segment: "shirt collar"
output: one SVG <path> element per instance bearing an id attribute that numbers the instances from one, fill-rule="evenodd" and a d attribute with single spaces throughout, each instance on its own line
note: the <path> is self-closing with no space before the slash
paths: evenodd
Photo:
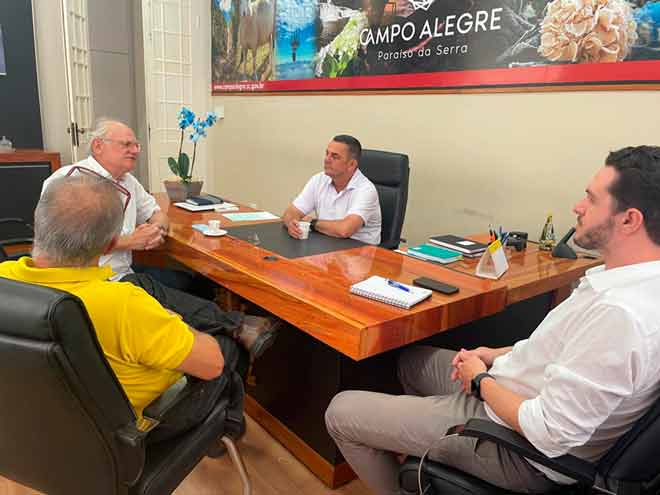
<path id="1" fill-rule="evenodd" d="M 115 182 L 120 184 L 125 185 L 125 181 L 127 174 L 122 175 L 119 179 L 115 179 L 107 169 L 106 169 L 90 154 L 87 160 L 87 165 L 82 165 L 98 173 L 104 177 L 109 179 Z"/>
<path id="2" fill-rule="evenodd" d="M 107 170 L 90 154 L 87 160 L 86 166 L 91 170 L 98 173 L 104 177 L 114 180 L 109 171 Z"/>
<path id="3" fill-rule="evenodd" d="M 341 191 L 338 194 L 342 193 L 349 190 L 356 189 L 363 176 L 363 175 L 359 169 L 357 168 L 346 187 Z M 330 177 L 323 173 L 323 175 L 326 181 L 326 187 L 332 187 L 334 191 L 334 186 Z"/>
<path id="4" fill-rule="evenodd" d="M 648 279 L 657 279 L 660 275 L 660 261 L 646 262 L 623 266 L 606 270 L 604 264 L 587 270 L 583 279 L 597 292 L 603 292 L 609 289 L 637 284 Z"/>
<path id="5" fill-rule="evenodd" d="M 79 282 L 108 280 L 113 274 L 111 268 L 106 266 L 79 267 L 39 268 L 35 267 L 32 258 L 27 256 L 19 259 L 14 266 L 14 272 L 19 279 L 23 281 L 39 284 L 54 284 L 66 282 Z"/>

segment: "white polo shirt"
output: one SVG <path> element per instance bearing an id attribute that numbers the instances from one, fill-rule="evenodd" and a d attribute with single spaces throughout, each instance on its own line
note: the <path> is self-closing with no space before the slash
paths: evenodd
<path id="1" fill-rule="evenodd" d="M 604 270 L 604 266 L 589 269 L 569 298 L 551 311 L 528 339 L 516 343 L 511 352 L 497 358 L 489 371 L 501 385 L 527 398 L 518 411 L 518 419 L 525 437 L 539 450 L 552 458 L 568 453 L 589 461 L 596 461 L 644 414 L 660 395 L 660 306 L 656 297 L 660 292 L 660 260 Z M 560 483 L 572 482 L 568 478 L 532 462 L 550 478 Z M 487 404 L 486 411 L 493 421 L 504 424 Z"/>
<path id="2" fill-rule="evenodd" d="M 131 195 L 124 217 L 121 234 L 122 236 L 131 234 L 139 224 L 145 223 L 155 212 L 160 210 L 154 197 L 148 193 L 133 175 L 127 173 L 116 182 L 128 190 Z M 115 274 L 111 280 L 119 280 L 125 275 L 134 272 L 131 268 L 132 260 L 132 252 L 128 250 L 115 251 L 99 259 L 99 266 L 109 265 Z M 87 168 L 105 177 L 112 179 L 111 174 L 91 156 L 74 164 L 60 168 L 44 181 L 42 188 L 42 194 L 52 178 L 65 176 L 73 166 L 79 166 Z"/>
<path id="3" fill-rule="evenodd" d="M 293 202 L 294 207 L 306 215 L 314 212 L 318 220 L 342 220 L 347 216 L 353 214 L 360 216 L 363 221 L 363 225 L 351 238 L 370 244 L 379 244 L 381 237 L 381 210 L 377 191 L 374 185 L 357 169 L 350 180 L 346 188 L 337 193 L 332 183 L 332 179 L 323 172 L 317 174 L 312 177 L 298 196 Z"/>

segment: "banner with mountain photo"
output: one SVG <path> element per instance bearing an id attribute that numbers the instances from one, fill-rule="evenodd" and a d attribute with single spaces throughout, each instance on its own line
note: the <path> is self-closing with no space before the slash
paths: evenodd
<path id="1" fill-rule="evenodd" d="M 488 88 L 560 85 L 584 85 L 652 83 L 660 81 L 660 0 L 397 0 L 212 0 L 212 88 L 214 93 L 235 92 L 338 91 L 412 89 Z"/>

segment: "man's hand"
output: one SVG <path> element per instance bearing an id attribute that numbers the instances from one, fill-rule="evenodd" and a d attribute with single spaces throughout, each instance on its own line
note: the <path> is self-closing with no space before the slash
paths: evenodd
<path id="1" fill-rule="evenodd" d="M 157 224 L 146 223 L 138 225 L 133 233 L 129 235 L 127 244 L 130 250 L 151 250 L 163 244 L 165 240 L 165 234 L 161 226 Z"/>
<path id="2" fill-rule="evenodd" d="M 299 239 L 301 239 L 302 235 L 302 231 L 299 226 L 297 220 L 292 220 L 288 223 L 287 228 L 288 232 L 290 236 Z"/>
<path id="3" fill-rule="evenodd" d="M 460 353 L 467 353 L 474 354 L 482 360 L 486 366 L 491 367 L 496 357 L 510 350 L 510 348 L 496 349 L 488 348 L 490 347 L 481 346 L 477 348 L 470 350 L 461 349 L 461 352 L 457 353 L 452 362 L 452 365 L 456 366 L 458 362 Z"/>
<path id="4" fill-rule="evenodd" d="M 471 380 L 479 374 L 487 371 L 487 365 L 479 358 L 475 352 L 471 351 L 461 350 L 455 358 L 456 363 L 455 368 L 452 373 L 452 379 L 461 381 L 462 389 L 467 395 L 471 393 Z"/>

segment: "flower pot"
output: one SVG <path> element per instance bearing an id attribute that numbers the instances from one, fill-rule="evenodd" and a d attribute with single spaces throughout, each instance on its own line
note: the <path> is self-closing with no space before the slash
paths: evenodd
<path id="1" fill-rule="evenodd" d="M 189 183 L 185 183 L 179 180 L 165 180 L 164 183 L 167 194 L 171 202 L 178 202 L 183 201 L 189 197 L 200 195 L 203 184 L 203 181 L 193 181 Z"/>

